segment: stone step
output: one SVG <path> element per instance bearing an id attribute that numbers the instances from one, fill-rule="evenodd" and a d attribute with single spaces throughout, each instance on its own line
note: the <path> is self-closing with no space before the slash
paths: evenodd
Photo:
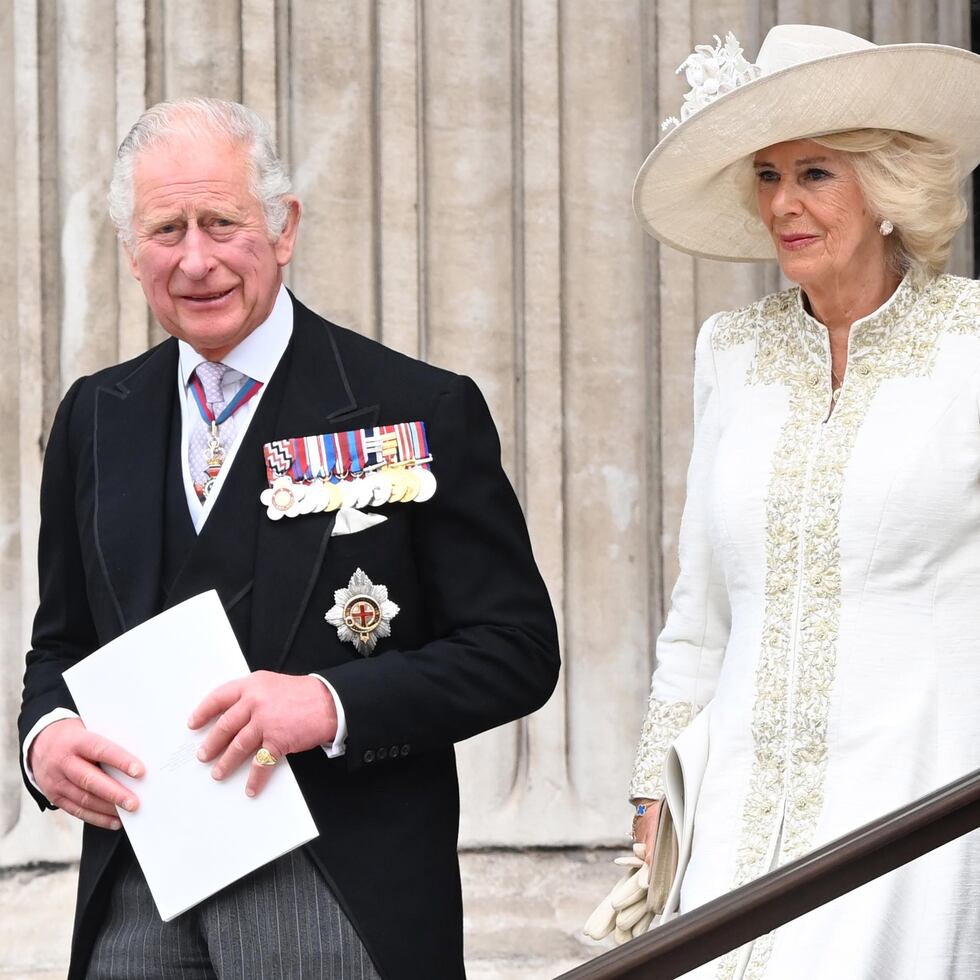
<path id="1" fill-rule="evenodd" d="M 461 853 L 467 971 L 469 980 L 549 980 L 596 955 L 603 947 L 584 938 L 579 930 L 586 917 L 616 879 L 611 850 L 488 850 Z M 77 872 L 73 865 L 16 869 L 0 873 L 0 980 L 63 980 L 67 965 Z"/>

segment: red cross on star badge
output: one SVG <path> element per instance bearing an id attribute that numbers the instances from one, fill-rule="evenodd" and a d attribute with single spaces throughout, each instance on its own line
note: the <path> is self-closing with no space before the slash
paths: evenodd
<path id="1" fill-rule="evenodd" d="M 336 627 L 340 641 L 352 643 L 361 655 L 366 656 L 373 652 L 378 640 L 391 635 L 391 620 L 399 613 L 399 607 L 388 599 L 387 587 L 380 585 L 375 585 L 359 567 L 352 576 L 346 588 L 336 590 L 334 594 L 335 604 L 325 615 L 325 621 Z"/>

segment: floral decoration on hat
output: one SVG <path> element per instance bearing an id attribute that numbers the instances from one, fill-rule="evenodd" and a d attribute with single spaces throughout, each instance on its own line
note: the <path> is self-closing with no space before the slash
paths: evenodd
<path id="1" fill-rule="evenodd" d="M 665 133 L 679 125 L 697 111 L 729 92 L 759 77 L 762 73 L 758 67 L 744 59 L 742 48 L 732 32 L 728 32 L 723 44 L 718 35 L 714 35 L 715 47 L 705 44 L 697 45 L 694 52 L 678 67 L 676 74 L 684 72 L 691 91 L 685 94 L 679 120 L 672 116 L 667 117 L 660 126 Z"/>

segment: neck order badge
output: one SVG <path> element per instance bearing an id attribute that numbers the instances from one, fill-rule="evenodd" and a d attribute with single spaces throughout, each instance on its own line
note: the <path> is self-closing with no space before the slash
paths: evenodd
<path id="1" fill-rule="evenodd" d="M 265 444 L 264 451 L 269 487 L 260 497 L 271 519 L 349 508 L 377 507 L 387 503 L 426 502 L 435 494 L 436 480 L 430 469 L 432 458 L 428 448 L 424 421 L 415 421 L 342 432 L 280 440 Z"/>
<path id="2" fill-rule="evenodd" d="M 202 419 L 206 426 L 210 426 L 207 445 L 205 449 L 203 480 L 195 483 L 195 489 L 202 503 L 207 500 L 225 458 L 225 450 L 220 443 L 220 426 L 224 423 L 244 404 L 258 393 L 262 386 L 261 382 L 247 378 L 230 402 L 216 415 L 207 397 L 202 379 L 200 375 L 206 365 L 202 364 L 196 370 L 191 380 L 190 387 Z M 225 365 L 210 365 L 218 369 L 215 373 L 215 391 L 220 392 L 220 380 L 226 369 Z M 213 394 L 212 401 L 216 404 L 221 404 Z"/>

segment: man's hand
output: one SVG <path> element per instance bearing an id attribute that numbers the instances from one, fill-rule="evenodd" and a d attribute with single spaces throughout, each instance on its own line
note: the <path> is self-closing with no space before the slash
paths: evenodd
<path id="1" fill-rule="evenodd" d="M 119 830 L 121 825 L 115 806 L 134 812 L 140 803 L 134 793 L 101 770 L 100 764 L 111 766 L 136 778 L 143 775 L 144 767 L 138 759 L 107 739 L 87 730 L 79 718 L 58 720 L 44 728 L 32 743 L 28 756 L 28 764 L 39 789 L 52 804 L 88 823 L 110 830 Z"/>
<path id="2" fill-rule="evenodd" d="M 256 796 L 271 777 L 274 766 L 261 766 L 254 762 L 254 754 L 263 746 L 278 760 L 289 753 L 304 751 L 333 741 L 337 731 L 337 714 L 332 695 L 321 681 L 311 676 L 296 676 L 266 671 L 258 671 L 245 678 L 230 682 L 215 689 L 198 705 L 188 722 L 190 728 L 199 729 L 214 717 L 218 719 L 197 753 L 202 762 L 217 760 L 212 770 L 215 779 L 222 779 L 234 772 L 246 761 L 253 761 L 245 789 L 248 796 Z"/>

